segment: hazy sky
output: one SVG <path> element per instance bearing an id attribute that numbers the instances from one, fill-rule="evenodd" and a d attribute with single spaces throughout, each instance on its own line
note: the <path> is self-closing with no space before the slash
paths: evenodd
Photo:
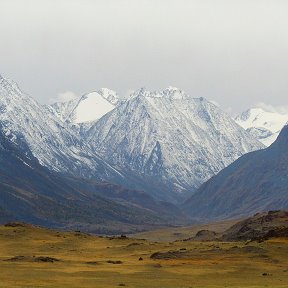
<path id="1" fill-rule="evenodd" d="M 75 94 L 79 95 L 103 87 L 114 89 L 120 94 L 143 87 L 153 90 L 161 89 L 171 85 L 181 88 L 194 97 L 202 96 L 219 103 L 221 107 L 234 113 L 260 103 L 287 109 L 288 101 L 288 0 L 282 0 L 154 0 L 0 0 L 0 73 L 18 82 L 22 89 L 43 103 Z"/>

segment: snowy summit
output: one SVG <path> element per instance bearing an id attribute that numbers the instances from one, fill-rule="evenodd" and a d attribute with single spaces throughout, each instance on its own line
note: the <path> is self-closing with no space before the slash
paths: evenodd
<path id="1" fill-rule="evenodd" d="M 265 145 L 269 146 L 275 141 L 279 134 L 281 130 L 288 121 L 288 114 L 281 114 L 276 112 L 272 112 L 266 111 L 261 108 L 252 108 L 235 117 L 235 121 L 246 130 Z"/>
<path id="2" fill-rule="evenodd" d="M 107 88 L 103 88 L 98 91 L 88 93 L 82 96 L 78 99 L 74 99 L 63 103 L 53 103 L 50 107 L 58 117 L 64 121 L 68 121 L 77 124 L 88 122 L 96 121 L 109 112 L 114 109 L 119 100 L 118 96 L 115 91 L 111 90 Z"/>

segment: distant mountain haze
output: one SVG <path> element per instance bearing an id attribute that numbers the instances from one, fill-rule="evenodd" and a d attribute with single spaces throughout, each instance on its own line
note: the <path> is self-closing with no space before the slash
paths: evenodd
<path id="1" fill-rule="evenodd" d="M 265 146 L 269 146 L 275 141 L 284 125 L 288 122 L 288 114 L 283 114 L 275 112 L 267 111 L 261 108 L 252 108 L 237 116 L 235 119 L 236 122 L 245 129 L 254 137 L 264 144 Z"/>

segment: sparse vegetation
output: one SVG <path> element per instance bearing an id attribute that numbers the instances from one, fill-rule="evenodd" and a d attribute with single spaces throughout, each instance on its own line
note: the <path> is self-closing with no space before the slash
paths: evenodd
<path id="1" fill-rule="evenodd" d="M 69 287 L 101 287 L 101 288 L 122 286 L 131 287 L 163 287 L 167 288 L 184 287 L 212 288 L 233 287 L 251 287 L 287 288 L 288 278 L 287 268 L 288 264 L 288 238 L 274 238 L 264 242 L 253 241 L 248 243 L 239 241 L 230 242 L 220 241 L 195 241 L 153 242 L 125 237 L 123 242 L 123 237 L 101 237 L 93 236 L 79 237 L 79 232 L 59 232 L 26 225 L 9 225 L 0 227 L 0 260 L 1 282 L 0 287 L 57 287 L 62 288 Z M 156 238 L 159 231 L 154 231 Z M 173 228 L 171 234 L 175 233 Z"/>

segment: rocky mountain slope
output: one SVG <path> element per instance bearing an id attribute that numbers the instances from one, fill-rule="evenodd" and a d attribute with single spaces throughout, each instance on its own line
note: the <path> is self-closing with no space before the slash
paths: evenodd
<path id="1" fill-rule="evenodd" d="M 159 188 L 157 195 L 161 194 L 171 201 L 185 198 L 186 191 L 190 193 L 215 174 L 245 153 L 264 147 L 247 132 L 236 124 L 234 120 L 216 106 L 203 98 L 192 98 L 183 91 L 172 86 L 162 91 L 152 92 L 142 89 L 132 94 L 129 99 L 118 104 L 116 108 L 94 123 L 90 129 L 82 137 L 108 162 L 138 179 L 139 178 L 145 179 L 145 182 Z"/>
<path id="2" fill-rule="evenodd" d="M 92 177 L 99 180 L 109 180 L 121 182 L 123 178 L 120 173 L 99 157 L 96 152 L 92 152 L 89 146 L 82 142 L 78 134 L 73 131 L 68 125 L 60 120 L 45 107 L 36 102 L 32 97 L 22 92 L 14 81 L 0 77 L 0 118 L 1 128 L 4 134 L 12 141 L 17 144 L 19 135 L 23 135 L 22 136 L 33 156 L 37 158 L 41 165 L 45 166 L 51 170 L 63 173 L 68 173 L 73 175 L 87 178 Z"/>
<path id="3" fill-rule="evenodd" d="M 40 165 L 36 158 L 31 154 L 28 146 L 22 136 L 18 134 L 18 143 L 14 142 L 0 131 L 0 189 L 1 193 L 0 202 L 0 223 L 18 220 L 50 227 L 77 229 L 100 233 L 116 233 L 138 231 L 163 225 L 185 221 L 182 213 L 170 204 L 157 202 L 143 191 L 132 191 L 119 186 L 106 183 L 88 182 L 84 179 L 67 177 L 51 171 Z"/>
<path id="4" fill-rule="evenodd" d="M 237 240 L 237 241 L 248 240 L 266 240 L 273 237 L 288 237 L 288 211 L 275 210 L 277 211 L 273 211 L 258 213 L 247 219 L 240 221 L 228 229 L 223 233 L 222 239 L 226 241 Z"/>
<path id="5" fill-rule="evenodd" d="M 266 146 L 269 146 L 275 141 L 284 125 L 288 122 L 288 114 L 281 114 L 276 112 L 272 112 L 266 111 L 261 108 L 253 108 L 244 112 L 235 118 L 236 122 L 245 129 L 254 137 L 260 141 Z"/>
<path id="6" fill-rule="evenodd" d="M 196 192 L 185 204 L 186 211 L 193 217 L 209 220 L 213 219 L 237 217 L 245 215 L 253 214 L 258 211 L 263 211 L 288 208 L 288 148 L 288 124 L 281 131 L 276 141 L 269 147 L 265 149 L 246 154 L 205 183 Z"/>

